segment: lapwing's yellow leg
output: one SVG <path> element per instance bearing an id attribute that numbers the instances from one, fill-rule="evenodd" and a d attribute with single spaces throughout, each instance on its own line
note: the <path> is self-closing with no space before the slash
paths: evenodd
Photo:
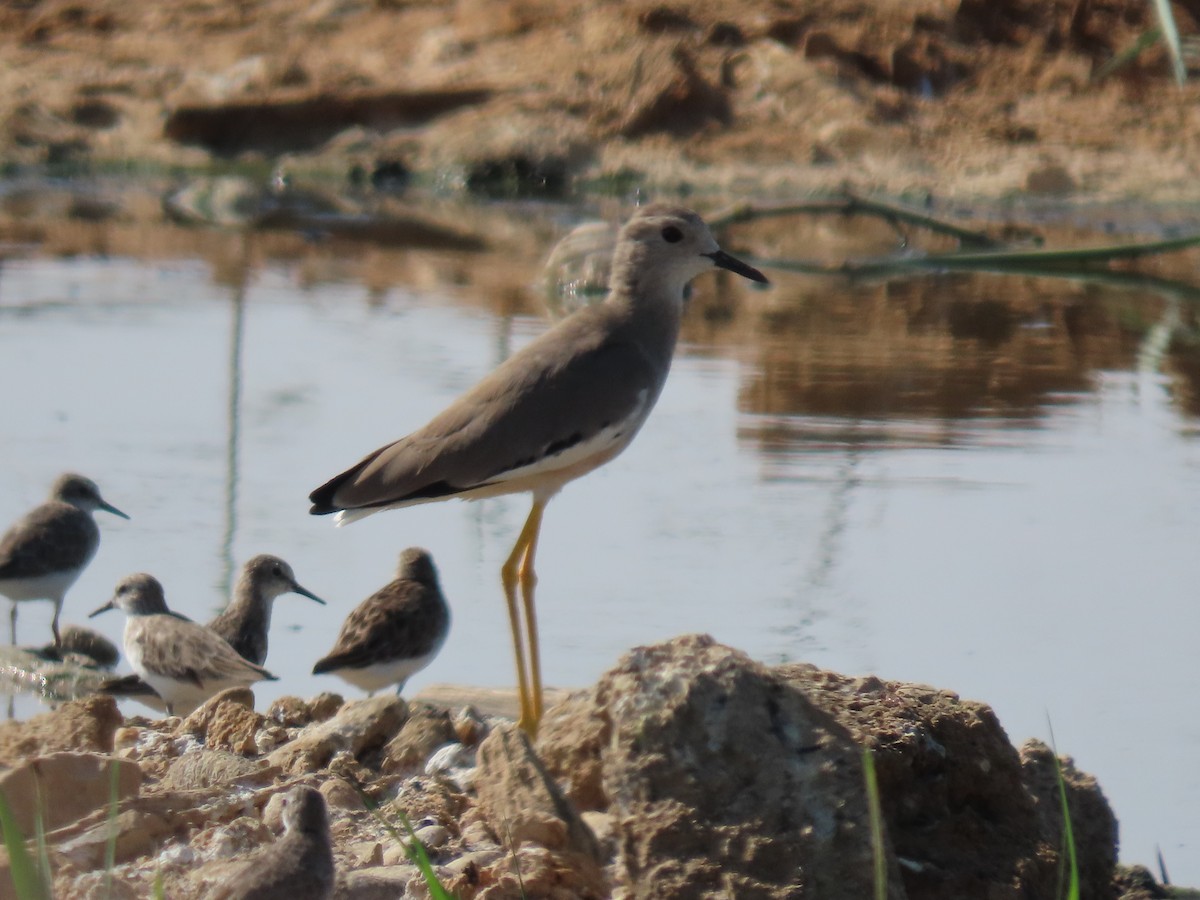
<path id="1" fill-rule="evenodd" d="M 532 721 L 531 711 L 528 704 L 528 689 L 520 614 L 516 599 L 518 562 L 522 548 L 519 540 L 501 570 L 502 581 L 509 615 L 516 666 L 520 709 L 519 724 L 528 731 L 528 723 Z"/>
<path id="2" fill-rule="evenodd" d="M 531 701 L 534 716 L 531 737 L 536 737 L 536 731 L 544 712 L 543 691 L 540 667 L 540 653 L 534 596 L 537 578 L 534 566 L 536 550 L 545 503 L 535 500 L 530 516 L 530 522 L 536 517 L 536 522 L 528 539 L 527 546 L 518 574 L 522 594 L 527 640 L 526 644 L 530 668 L 530 681 L 532 690 Z"/>
<path id="3" fill-rule="evenodd" d="M 524 641 L 516 597 L 518 584 L 520 584 L 526 616 L 532 616 L 532 569 L 526 565 L 530 547 L 535 545 L 545 505 L 544 501 L 536 500 L 511 553 L 500 570 L 509 614 L 517 671 L 520 708 L 519 726 L 531 736 L 535 736 L 540 713 L 535 710 L 529 683 L 530 677 L 527 671 Z M 534 660 L 532 671 L 537 679 L 536 695 L 540 706 L 540 665 L 537 660 L 536 629 L 535 623 L 531 629 L 536 641 L 531 650 Z"/>

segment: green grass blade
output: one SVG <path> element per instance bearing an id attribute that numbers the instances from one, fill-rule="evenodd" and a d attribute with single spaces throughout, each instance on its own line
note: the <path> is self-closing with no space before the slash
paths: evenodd
<path id="1" fill-rule="evenodd" d="M 44 819 L 43 813 L 45 808 L 40 779 L 34 783 L 36 788 L 35 819 L 35 840 L 37 873 L 41 880 L 45 896 L 52 897 L 52 874 L 45 834 Z"/>
<path id="2" fill-rule="evenodd" d="M 14 816 L 5 796 L 0 791 L 0 830 L 3 834 L 3 840 L 9 856 L 9 864 L 14 888 L 18 897 L 22 900 L 51 900 L 38 871 L 37 867 L 17 824 Z"/>
<path id="3" fill-rule="evenodd" d="M 1131 46 L 1117 54 L 1097 70 L 1091 79 L 1096 82 L 1101 81 L 1133 61 L 1148 47 L 1158 41 L 1162 33 L 1160 28 L 1154 27 L 1143 32 Z"/>
<path id="4" fill-rule="evenodd" d="M 863 747 L 863 767 L 870 826 L 870 833 L 873 857 L 874 883 L 874 900 L 887 900 L 887 863 L 884 844 L 883 821 L 878 783 L 871 750 Z"/>
<path id="5" fill-rule="evenodd" d="M 1185 83 L 1187 76 L 1178 28 L 1171 8 L 1169 0 L 1153 0 L 1153 5 L 1159 20 L 1163 40 L 1167 47 L 1171 61 L 1173 73 L 1177 84 L 1181 86 Z"/>
<path id="6" fill-rule="evenodd" d="M 1054 755 L 1063 821 L 1063 834 L 1062 838 L 1067 851 L 1068 863 L 1068 883 L 1066 895 L 1067 900 L 1080 900 L 1080 882 L 1077 855 L 1072 826 L 1065 782 L 1057 753 L 1055 750 Z"/>
<path id="7" fill-rule="evenodd" d="M 152 890 L 152 894 L 153 900 L 166 900 L 164 879 L 161 868 L 156 870 Z"/>
<path id="8" fill-rule="evenodd" d="M 409 837 L 407 845 L 407 852 L 422 874 L 433 900 L 455 900 L 451 894 L 442 886 L 434 870 L 424 846 L 417 837 L 414 829 L 406 814 L 397 808 L 396 812 Z"/>
<path id="9" fill-rule="evenodd" d="M 359 788 L 357 792 L 366 807 L 396 841 L 405 845 L 407 854 L 420 871 L 433 900 L 458 900 L 443 887 L 435 871 L 423 845 L 417 837 L 410 821 L 404 812 L 399 809 L 395 810 L 409 836 L 406 844 L 404 837 L 381 813 L 377 804 Z"/>
<path id="10" fill-rule="evenodd" d="M 1066 785 L 1054 737 L 1052 724 L 1048 721 L 1051 748 L 1054 760 L 1063 823 L 1062 841 L 1067 853 L 1067 889 L 1065 895 L 1066 900 L 1080 900 L 1080 883 L 1077 854 L 1069 808 Z"/>
<path id="11" fill-rule="evenodd" d="M 1160 847 L 1156 845 L 1156 859 L 1159 870 L 1159 880 L 1162 885 L 1167 886 L 1171 885 L 1171 881 L 1167 871 L 1163 854 Z"/>

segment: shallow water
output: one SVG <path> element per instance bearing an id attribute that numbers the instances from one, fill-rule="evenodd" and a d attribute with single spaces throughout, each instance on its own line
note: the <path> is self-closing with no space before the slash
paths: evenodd
<path id="1" fill-rule="evenodd" d="M 992 704 L 1013 741 L 1050 737 L 1101 783 L 1121 822 L 1122 860 L 1150 864 L 1159 845 L 1175 882 L 1200 884 L 1200 725 L 1194 658 L 1200 574 L 1200 454 L 1192 309 L 1159 293 L 1032 278 L 945 274 L 864 285 L 780 273 L 767 293 L 708 277 L 698 280 L 682 346 L 661 401 L 640 436 L 620 459 L 568 488 L 550 504 L 538 556 L 540 623 L 548 684 L 586 686 L 630 647 L 687 632 L 707 632 L 763 661 L 805 660 L 840 671 L 925 682 Z M 545 325 L 534 283 L 543 253 L 579 212 L 520 208 L 479 223 L 506 236 L 488 253 L 352 245 L 293 235 L 245 236 L 161 223 L 143 231 L 122 219 L 42 221 L 0 266 L 0 382 L 6 386 L 0 435 L 0 522 L 39 502 L 57 472 L 74 468 L 92 476 L 131 522 L 101 515 L 102 551 L 67 598 L 63 621 L 83 621 L 125 573 L 145 569 L 161 577 L 172 607 L 201 620 L 219 610 L 233 567 L 259 551 L 281 554 L 328 608 L 288 595 L 276 602 L 269 666 L 282 680 L 256 690 L 261 705 L 280 694 L 354 689 L 307 673 L 353 605 L 391 577 L 399 550 L 417 543 L 433 551 L 455 619 L 443 654 L 409 686 L 443 682 L 505 686 L 514 680 L 498 571 L 529 507 L 526 497 L 431 505 L 380 515 L 343 529 L 306 514 L 308 491 L 373 448 L 419 425 Z M 852 224 L 826 224 L 777 242 L 831 248 L 863 245 Z M 48 605 L 22 606 L 21 641 L 48 635 Z M 762 227 L 733 239 L 734 250 L 772 243 Z M 118 640 L 123 620 L 112 613 L 92 622 Z M 528 223 L 535 239 L 510 237 Z"/>

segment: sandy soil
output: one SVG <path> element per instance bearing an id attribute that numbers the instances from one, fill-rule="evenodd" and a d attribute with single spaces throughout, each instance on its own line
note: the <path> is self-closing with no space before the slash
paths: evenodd
<path id="1" fill-rule="evenodd" d="M 1061 198 L 1178 202 L 1200 198 L 1200 86 L 1174 87 L 1163 51 L 1154 45 L 1115 74 L 1098 80 L 1098 70 L 1154 24 L 1147 0 L 826 0 L 681 0 L 675 3 L 603 2 L 581 7 L 565 0 L 461 0 L 449 4 L 400 0 L 207 0 L 165 4 L 142 0 L 1 0 L 0 16 L 0 157 L 12 164 L 143 162 L 202 167 L 215 159 L 286 161 L 293 168 L 364 174 L 416 172 L 452 185 L 480 186 L 498 178 L 555 193 L 580 182 L 713 187 L 777 196 L 852 186 L 862 191 L 999 199 L 1020 193 Z M 1196 33 L 1200 1 L 1173 4 L 1184 37 Z"/>

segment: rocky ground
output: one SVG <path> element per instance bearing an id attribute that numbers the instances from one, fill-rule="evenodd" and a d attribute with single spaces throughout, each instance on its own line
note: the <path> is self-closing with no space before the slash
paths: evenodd
<path id="1" fill-rule="evenodd" d="M 719 187 L 750 194 L 793 195 L 850 185 L 862 191 L 965 197 L 1135 198 L 1174 202 L 1199 198 L 1200 86 L 1175 87 L 1161 46 L 1153 44 L 1111 75 L 1103 69 L 1155 25 L 1148 0 L 828 0 L 694 0 L 576 4 L 562 0 L 314 0 L 211 0 L 166 4 L 140 0 L 4 0 L 0 3 L 0 158 L 13 164 L 205 166 L 219 160 L 258 161 L 394 183 L 415 172 L 443 185 L 555 194 L 581 184 Z M 1185 39 L 1196 33 L 1200 2 L 1180 0 L 1172 5 Z"/>
<path id="2" fill-rule="evenodd" d="M 1200 200 L 1200 86 L 1175 87 L 1157 45 L 1103 78 L 1102 69 L 1154 25 L 1147 0 L 778 0 L 568 3 L 563 0 L 254 0 L 166 3 L 132 0 L 0 0 L 0 160 L 8 172 L 45 166 L 60 171 L 259 165 L 393 189 L 415 179 L 468 192 L 553 196 L 582 189 L 703 189 L 774 199 L 843 189 L 917 197 L 1185 203 Z M 632 652 L 596 685 L 553 708 L 535 745 L 504 720 L 471 710 L 383 698 L 346 702 L 334 695 L 279 701 L 260 715 L 246 692 L 218 696 L 186 720 L 123 718 L 110 699 L 81 699 L 29 722 L 0 725 L 0 784 L 28 834 L 42 810 L 58 897 L 147 897 L 158 878 L 167 897 L 197 897 L 279 829 L 279 794 L 298 781 L 319 787 L 331 809 L 341 898 L 424 896 L 424 886 L 394 831 L 403 810 L 432 854 L 442 880 L 459 897 L 870 897 L 873 856 L 860 748 L 872 748 L 880 786 L 890 898 L 1056 897 L 1064 851 L 1055 757 L 1036 741 L 1014 749 L 989 708 L 934 688 L 846 677 L 804 666 L 766 668 L 708 640 L 689 637 Z M 1116 821 L 1095 781 L 1062 762 L 1086 898 L 1167 897 L 1145 871 L 1116 868 Z M 1185 37 L 1196 33 L 1200 1 L 1172 3 Z M 113 759 L 119 803 L 108 809 Z M 115 832 L 115 868 L 104 861 Z"/>
<path id="3" fill-rule="evenodd" d="M 260 715 L 246 689 L 223 693 L 185 719 L 123 718 L 109 697 L 79 700 L 25 723 L 0 726 L 0 785 L 27 834 L 42 809 L 57 898 L 147 897 L 159 881 L 166 897 L 199 897 L 279 830 L 280 795 L 297 782 L 318 787 L 330 808 L 339 899 L 429 895 L 399 836 L 402 811 L 431 855 L 442 883 L 462 900 L 473 898 L 736 897 L 740 898 L 871 897 L 874 856 L 862 750 L 871 749 L 878 778 L 889 898 L 1055 898 L 1065 857 L 1058 774 L 1053 753 L 1036 740 L 1014 749 L 989 707 L 927 686 L 846 677 L 798 663 L 769 669 L 703 636 L 689 636 L 632 651 L 597 683 L 552 707 L 535 744 L 506 719 L 482 715 L 470 706 L 448 709 L 389 696 L 346 702 L 334 695 L 281 699 Z M 1117 823 L 1097 783 L 1061 758 L 1084 898 L 1169 897 L 1144 870 L 1116 867 Z M 0 898 L 13 896 L 8 878 L 0 875 Z M 104 862 L 112 840 L 116 865 Z"/>

